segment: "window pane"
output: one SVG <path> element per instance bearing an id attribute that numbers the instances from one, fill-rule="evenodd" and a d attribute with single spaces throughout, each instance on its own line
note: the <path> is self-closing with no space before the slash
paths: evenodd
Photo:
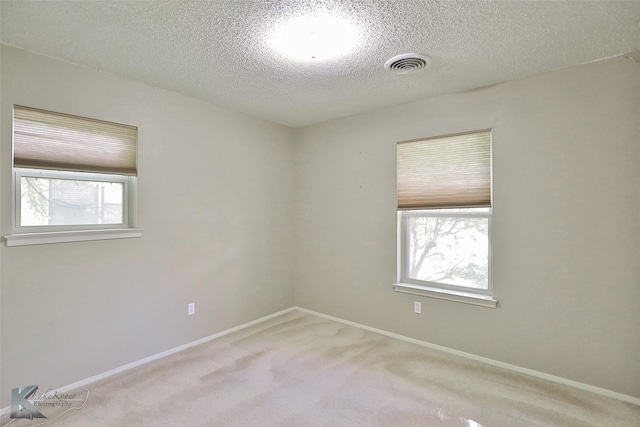
<path id="1" fill-rule="evenodd" d="M 417 216 L 408 216 L 407 227 L 407 276 L 411 279 L 464 287 L 488 290 L 488 269 L 489 249 L 488 232 L 489 220 L 485 217 L 467 217 Z"/>
<path id="2" fill-rule="evenodd" d="M 123 204 L 124 192 L 124 184 L 120 182 L 113 183 L 109 182 L 27 177 L 21 177 L 21 211 L 20 226 L 72 225 L 101 224 L 124 224 Z"/>

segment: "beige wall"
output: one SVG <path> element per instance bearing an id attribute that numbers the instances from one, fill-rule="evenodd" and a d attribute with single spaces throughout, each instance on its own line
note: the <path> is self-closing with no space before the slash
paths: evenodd
<path id="1" fill-rule="evenodd" d="M 466 352 L 627 394 L 640 398 L 640 132 L 640 65 L 629 59 L 619 58 L 553 72 L 470 92 L 444 96 L 296 130 L 297 237 L 296 304 L 309 309 Z M 398 141 L 492 127 L 494 152 L 493 283 L 500 307 L 493 309 L 396 293 L 391 288 L 396 276 L 395 145 Z M 422 315 L 413 315 L 413 301 L 422 301 Z"/>
<path id="2" fill-rule="evenodd" d="M 2 408 L 9 404 L 10 389 L 38 383 L 42 391 L 74 382 L 292 306 L 293 302 L 292 261 L 293 137 L 292 129 L 216 107 L 198 100 L 3 46 L 2 50 L 1 195 L 2 235 L 11 231 L 11 108 L 14 103 L 135 125 L 139 127 L 139 225 L 145 229 L 143 238 L 8 248 L 1 244 Z M 187 317 L 186 310 L 188 302 L 196 302 L 196 316 Z"/>

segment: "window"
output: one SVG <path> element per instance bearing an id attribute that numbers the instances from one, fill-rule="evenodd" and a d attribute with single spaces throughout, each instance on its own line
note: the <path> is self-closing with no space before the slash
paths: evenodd
<path id="1" fill-rule="evenodd" d="M 6 236 L 8 246 L 82 240 L 92 240 L 109 238 L 140 237 L 141 230 L 135 228 L 135 203 L 137 167 L 137 127 L 130 126 L 14 105 L 13 131 L 13 234 Z"/>
<path id="2" fill-rule="evenodd" d="M 396 291 L 487 306 L 495 308 L 497 302 L 492 296 L 491 271 L 491 218 L 492 214 L 491 185 L 491 130 L 480 131 L 397 143 L 398 212 L 398 283 L 394 285 Z"/>

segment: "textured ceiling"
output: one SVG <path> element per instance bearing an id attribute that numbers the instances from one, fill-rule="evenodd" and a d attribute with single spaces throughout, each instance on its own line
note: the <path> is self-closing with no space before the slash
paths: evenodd
<path id="1" fill-rule="evenodd" d="M 394 0 L 173 1 L 19 1 L 1 0 L 1 42 L 203 99 L 217 105 L 296 127 L 400 104 L 440 94 L 462 91 L 640 50 L 640 1 L 566 1 L 468 1 Z M 290 18 L 319 11 L 342 17 L 352 22 L 360 36 L 354 50 L 346 56 L 324 61 L 296 61 L 285 58 L 267 42 L 276 28 Z M 392 74 L 382 67 L 391 56 L 408 52 L 426 53 L 433 60 L 425 72 L 407 75 Z"/>

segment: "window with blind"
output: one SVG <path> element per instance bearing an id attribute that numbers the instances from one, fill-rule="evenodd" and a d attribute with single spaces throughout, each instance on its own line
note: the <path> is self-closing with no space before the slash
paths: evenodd
<path id="1" fill-rule="evenodd" d="M 470 299 L 481 300 L 481 305 L 494 306 L 491 283 L 491 245 L 492 185 L 491 130 L 471 132 L 397 143 L 397 168 L 399 272 L 396 290 L 423 295 L 466 302 Z"/>
<path id="2" fill-rule="evenodd" d="M 137 172 L 137 127 L 15 105 L 13 115 L 14 229 L 15 233 L 29 233 L 132 228 L 135 222 L 135 188 Z"/>

